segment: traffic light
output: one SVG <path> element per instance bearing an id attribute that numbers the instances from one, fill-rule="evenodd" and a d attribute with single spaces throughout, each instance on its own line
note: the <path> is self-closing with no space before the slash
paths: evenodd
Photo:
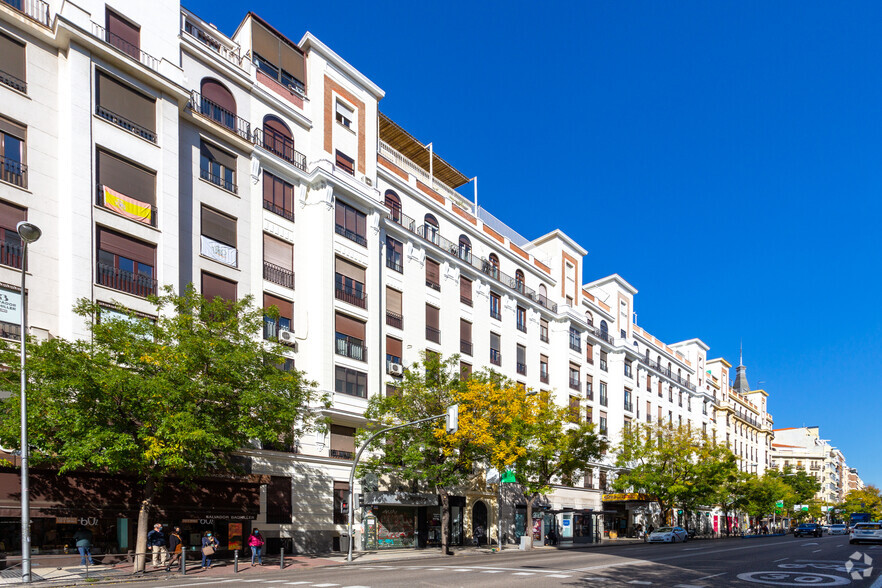
<path id="1" fill-rule="evenodd" d="M 349 510 L 349 505 L 348 501 L 341 501 L 340 506 L 340 512 L 343 514 L 348 514 Z"/>
<path id="2" fill-rule="evenodd" d="M 677 513 L 678 515 L 682 515 L 683 514 L 683 510 L 678 510 Z"/>

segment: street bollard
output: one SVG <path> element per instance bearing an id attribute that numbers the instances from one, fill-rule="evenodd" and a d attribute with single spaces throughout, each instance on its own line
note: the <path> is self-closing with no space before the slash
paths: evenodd
<path id="1" fill-rule="evenodd" d="M 284 571 L 284 557 L 285 559 L 284 552 L 284 548 L 281 548 L 280 553 L 280 569 Z"/>
<path id="2" fill-rule="evenodd" d="M 182 545 L 181 560 L 181 573 L 182 575 L 186 575 L 186 550 Z"/>
<path id="3" fill-rule="evenodd" d="M 237 549 L 235 550 L 234 551 L 234 570 L 233 568 L 234 573 L 238 573 L 239 569 L 238 570 L 239 564 L 239 550 Z"/>

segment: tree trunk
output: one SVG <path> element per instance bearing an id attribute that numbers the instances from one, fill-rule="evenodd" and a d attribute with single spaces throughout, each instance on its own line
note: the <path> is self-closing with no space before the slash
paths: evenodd
<path id="1" fill-rule="evenodd" d="M 149 531 L 149 521 L 152 509 L 155 492 L 155 480 L 152 476 L 148 476 L 145 483 L 144 494 L 140 507 L 138 518 L 135 553 L 136 551 L 134 572 L 143 572 L 146 566 L 147 539 L 147 535 Z"/>
<path id="2" fill-rule="evenodd" d="M 438 490 L 441 497 L 441 506 L 442 510 L 441 523 L 441 540 L 442 554 L 447 555 L 453 555 L 449 548 L 449 495 L 445 488 L 439 486 Z"/>
<path id="3" fill-rule="evenodd" d="M 724 514 L 726 526 L 726 537 L 730 536 L 731 529 L 730 528 L 730 523 L 729 510 L 730 509 L 726 508 L 724 510 Z"/>
<path id="4" fill-rule="evenodd" d="M 530 549 L 532 549 L 532 544 L 533 538 L 532 529 L 533 525 L 532 520 L 533 505 L 535 498 L 539 495 L 534 493 L 527 501 L 526 506 L 525 536 L 529 538 L 527 544 Z"/>

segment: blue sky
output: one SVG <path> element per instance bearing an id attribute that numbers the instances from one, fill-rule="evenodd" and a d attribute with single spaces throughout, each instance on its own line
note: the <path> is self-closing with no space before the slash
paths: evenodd
<path id="1" fill-rule="evenodd" d="M 698 336 L 711 346 L 710 357 L 723 356 L 736 365 L 741 339 L 751 387 L 767 389 L 776 427 L 817 425 L 868 483 L 882 483 L 882 462 L 878 458 L 879 379 L 871 368 L 880 357 L 880 189 L 882 185 L 882 4 L 875 2 L 572 2 L 440 3 L 252 1 L 248 3 L 191 0 L 184 5 L 231 35 L 248 6 L 296 41 L 309 30 L 387 91 L 380 109 L 469 176 L 479 176 L 479 203 L 529 239 L 559 227 L 589 250 L 584 264 L 586 281 L 618 272 L 639 290 L 635 303 L 639 324 L 667 343 Z"/>

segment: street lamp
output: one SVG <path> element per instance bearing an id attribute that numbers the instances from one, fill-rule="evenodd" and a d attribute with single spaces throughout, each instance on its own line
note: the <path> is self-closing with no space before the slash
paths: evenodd
<path id="1" fill-rule="evenodd" d="M 32 223 L 22 221 L 17 224 L 16 229 L 23 243 L 23 248 L 21 270 L 21 313 L 20 350 L 20 370 L 21 374 L 20 387 L 21 450 L 21 533 L 22 555 L 22 583 L 31 583 L 30 517 L 29 506 L 28 458 L 26 387 L 26 344 L 27 322 L 27 299 L 25 293 L 25 286 L 28 244 L 35 242 L 41 237 L 42 233 L 41 229 Z"/>

